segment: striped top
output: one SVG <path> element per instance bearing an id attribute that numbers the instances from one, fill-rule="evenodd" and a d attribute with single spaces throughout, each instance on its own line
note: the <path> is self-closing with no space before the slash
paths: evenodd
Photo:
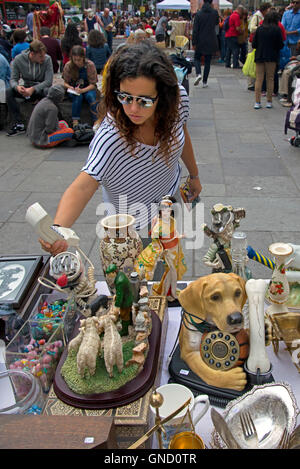
<path id="1" fill-rule="evenodd" d="M 157 156 L 159 144 L 153 146 L 138 142 L 135 152 L 136 156 L 132 155 L 131 148 L 120 134 L 115 124 L 105 116 L 90 145 L 90 151 L 87 161 L 82 170 L 97 180 L 102 185 L 103 193 L 103 201 L 113 205 L 108 205 L 104 214 L 127 213 L 135 217 L 137 231 L 148 225 L 157 213 L 157 205 L 166 194 L 174 195 L 179 185 L 181 172 L 179 161 L 185 143 L 185 139 L 183 126 L 187 121 L 189 114 L 189 99 L 184 88 L 180 85 L 179 123 L 176 130 L 177 141 L 171 147 L 168 167 L 161 155 Z"/>

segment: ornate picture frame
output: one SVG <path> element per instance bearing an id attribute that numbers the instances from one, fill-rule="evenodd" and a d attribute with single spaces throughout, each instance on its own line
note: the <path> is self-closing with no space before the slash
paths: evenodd
<path id="1" fill-rule="evenodd" d="M 15 308 L 19 308 L 42 265 L 43 256 L 39 255 L 22 255 L 18 256 L 14 256 L 0 257 L 0 305 L 6 305 Z"/>

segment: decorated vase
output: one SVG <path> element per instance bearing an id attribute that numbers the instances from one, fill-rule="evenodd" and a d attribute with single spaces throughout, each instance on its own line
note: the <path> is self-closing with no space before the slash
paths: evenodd
<path id="1" fill-rule="evenodd" d="M 111 264 L 115 264 L 118 270 L 124 272 L 129 278 L 132 271 L 134 271 L 134 263 L 136 259 L 141 252 L 143 248 L 142 242 L 138 234 L 133 227 L 135 220 L 133 216 L 126 214 L 118 214 L 105 217 L 101 221 L 101 225 L 104 230 L 104 235 L 100 242 L 100 257 L 105 278 L 108 286 L 112 294 L 116 293 L 113 280 L 106 275 L 106 269 Z"/>
<path id="2" fill-rule="evenodd" d="M 290 244 L 278 242 L 279 243 L 274 243 L 269 246 L 269 251 L 272 255 L 275 261 L 275 266 L 269 286 L 269 290 L 268 295 L 272 303 L 280 305 L 284 304 L 288 299 L 290 290 L 285 268 L 292 260 L 291 258 L 287 264 L 287 258 L 290 257 L 293 252 L 293 249 Z"/>

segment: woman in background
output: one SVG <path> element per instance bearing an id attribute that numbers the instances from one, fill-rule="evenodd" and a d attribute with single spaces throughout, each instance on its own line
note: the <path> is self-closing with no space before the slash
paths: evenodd
<path id="1" fill-rule="evenodd" d="M 278 14 L 274 11 L 270 11 L 265 16 L 262 25 L 258 27 L 255 33 L 252 44 L 253 49 L 256 49 L 255 54 L 256 71 L 255 90 L 255 97 L 256 101 L 254 105 L 254 109 L 261 109 L 261 95 L 264 76 L 266 74 L 267 99 L 266 108 L 272 108 L 272 97 L 274 89 L 274 75 L 277 64 L 279 60 L 279 53 L 284 44 L 283 42 L 281 29 L 278 25 Z"/>
<path id="2" fill-rule="evenodd" d="M 86 51 L 86 57 L 94 63 L 98 74 L 102 73 L 102 71 L 107 61 L 111 54 L 111 52 L 106 42 L 103 34 L 98 31 L 94 29 L 89 32 L 88 39 L 88 45 Z"/>
<path id="3" fill-rule="evenodd" d="M 63 57 L 63 67 L 69 60 L 69 58 L 70 52 L 73 46 L 78 45 L 82 46 L 82 41 L 80 37 L 79 36 L 79 32 L 75 23 L 69 23 L 66 28 L 64 36 L 61 41 L 61 46 Z"/>
<path id="4" fill-rule="evenodd" d="M 98 79 L 96 68 L 93 62 L 85 58 L 85 49 L 81 46 L 75 46 L 71 49 L 70 60 L 65 66 L 63 71 L 64 85 L 67 90 L 72 100 L 72 112 L 73 128 L 79 123 L 83 99 L 85 99 L 89 104 L 93 121 L 95 121 L 97 117 L 97 106 L 98 104 L 96 94 L 97 89 L 96 87 Z"/>

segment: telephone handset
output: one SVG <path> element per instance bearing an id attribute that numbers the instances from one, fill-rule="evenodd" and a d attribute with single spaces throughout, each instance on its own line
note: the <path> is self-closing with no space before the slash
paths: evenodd
<path id="1" fill-rule="evenodd" d="M 79 238 L 73 230 L 69 228 L 59 227 L 53 225 L 53 220 L 50 216 L 42 207 L 39 203 L 35 203 L 28 208 L 26 214 L 25 218 L 28 223 L 34 228 L 37 233 L 43 240 L 52 244 L 57 240 L 64 239 L 68 244 L 70 246 L 78 247 L 80 240 Z"/>

